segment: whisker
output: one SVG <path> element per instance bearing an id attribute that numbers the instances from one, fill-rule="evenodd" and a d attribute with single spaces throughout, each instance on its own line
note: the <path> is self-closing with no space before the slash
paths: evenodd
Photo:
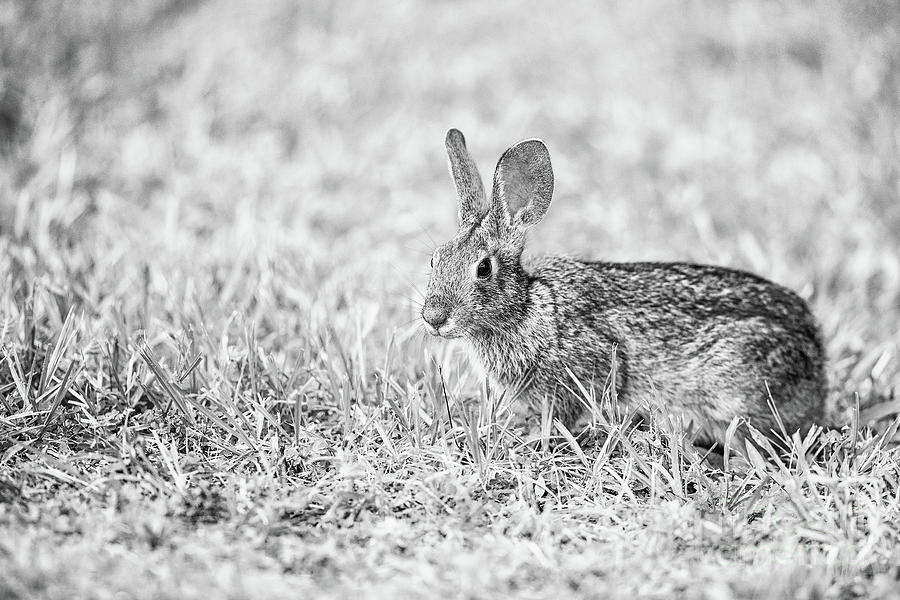
<path id="1" fill-rule="evenodd" d="M 395 266 L 391 264 L 391 268 L 393 272 L 401 277 L 414 291 L 420 295 L 425 296 L 419 287 L 419 286 L 402 271 Z"/>
<path id="2" fill-rule="evenodd" d="M 403 309 L 413 311 L 417 314 L 421 313 L 424 307 L 424 302 L 415 299 L 410 297 L 405 296 L 399 304 Z"/>
<path id="3" fill-rule="evenodd" d="M 428 238 L 432 245 L 432 250 L 438 246 L 437 242 L 434 239 L 431 235 L 430 231 L 427 229 L 423 228 L 422 231 Z"/>
<path id="4" fill-rule="evenodd" d="M 406 244 L 400 244 L 404 249 L 414 253 L 429 257 L 433 254 L 433 250 L 429 251 L 430 250 L 424 250 L 420 248 L 415 248 L 410 246 Z"/>

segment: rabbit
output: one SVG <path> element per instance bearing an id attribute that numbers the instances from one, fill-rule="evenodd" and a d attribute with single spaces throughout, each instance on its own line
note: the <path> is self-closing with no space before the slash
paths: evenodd
<path id="1" fill-rule="evenodd" d="M 427 332 L 443 338 L 464 338 L 495 389 L 514 394 L 533 415 L 546 400 L 563 423 L 573 428 L 589 407 L 591 394 L 599 401 L 607 385 L 618 404 L 646 415 L 655 411 L 681 418 L 697 440 L 722 446 L 731 421 L 737 416 L 767 435 L 780 430 L 768 399 L 772 399 L 788 434 L 807 428 L 823 418 L 826 390 L 822 337 L 816 321 L 805 301 L 792 291 L 756 275 L 734 269 L 681 262 L 594 262 L 559 256 L 546 256 L 527 266 L 521 263 L 528 229 L 538 224 L 549 210 L 555 181 L 548 151 L 542 140 L 524 140 L 505 151 L 496 166 L 490 201 L 462 133 L 453 128 L 445 136 L 450 168 L 458 198 L 458 233 L 432 253 L 432 270 L 421 313 Z"/>

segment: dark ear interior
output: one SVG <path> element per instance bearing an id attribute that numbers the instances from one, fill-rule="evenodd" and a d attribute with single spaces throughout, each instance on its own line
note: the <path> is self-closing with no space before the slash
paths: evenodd
<path id="1" fill-rule="evenodd" d="M 526 228 L 534 225 L 540 221 L 548 210 L 552 197 L 554 182 L 552 168 L 548 150 L 542 141 L 533 139 L 524 141 L 508 149 L 499 160 L 494 175 L 492 201 L 505 215 L 508 223 L 515 227 Z"/>
<path id="2" fill-rule="evenodd" d="M 456 187 L 458 199 L 458 211 L 459 221 L 461 226 L 471 225 L 478 221 L 487 209 L 486 197 L 482 180 L 472 157 L 467 148 L 463 134 L 458 129 L 450 129 L 447 133 L 445 143 L 449 159 L 451 173 Z"/>

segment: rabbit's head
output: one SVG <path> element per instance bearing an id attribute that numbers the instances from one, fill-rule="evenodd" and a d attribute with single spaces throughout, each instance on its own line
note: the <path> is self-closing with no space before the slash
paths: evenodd
<path id="1" fill-rule="evenodd" d="M 459 229 L 455 237 L 435 250 L 432 259 L 432 271 L 422 312 L 426 328 L 431 334 L 449 337 L 471 336 L 488 331 L 504 331 L 521 318 L 526 308 L 528 278 L 520 263 L 527 229 L 542 220 L 550 205 L 553 188 L 553 174 L 547 147 L 539 140 L 526 140 L 508 149 L 499 160 L 494 174 L 491 198 L 488 202 L 482 181 L 460 131 L 452 128 L 445 137 L 450 167 L 458 197 Z"/>

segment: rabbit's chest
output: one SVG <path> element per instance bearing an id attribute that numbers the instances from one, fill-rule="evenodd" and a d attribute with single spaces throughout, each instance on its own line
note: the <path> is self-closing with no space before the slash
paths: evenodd
<path id="1" fill-rule="evenodd" d="M 499 328 L 488 334 L 475 337 L 472 341 L 472 349 L 476 358 L 492 381 L 504 387 L 517 386 L 522 387 L 527 380 L 534 380 L 535 376 L 547 370 L 557 354 L 558 341 L 555 324 L 547 310 L 541 308 L 547 301 L 541 297 L 521 321 L 510 323 L 507 328 Z M 531 293 L 539 297 L 546 294 L 545 290 L 535 291 Z"/>
<path id="2" fill-rule="evenodd" d="M 540 352 L 526 345 L 494 344 L 486 347 L 475 348 L 474 356 L 493 383 L 500 387 L 507 388 L 515 386 L 521 386 L 530 375 L 540 368 Z"/>

